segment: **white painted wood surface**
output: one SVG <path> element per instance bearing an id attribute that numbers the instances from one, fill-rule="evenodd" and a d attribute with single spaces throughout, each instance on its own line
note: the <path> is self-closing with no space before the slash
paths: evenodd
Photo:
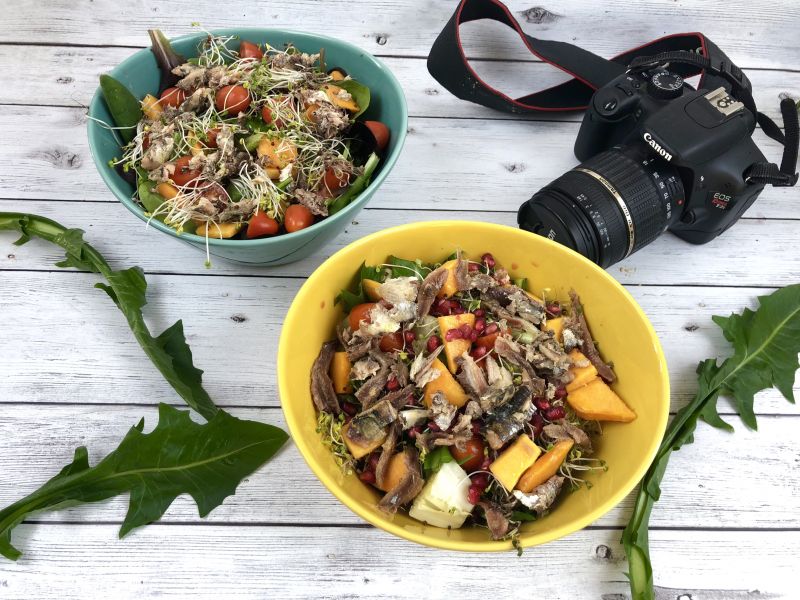
<path id="1" fill-rule="evenodd" d="M 141 264 L 151 283 L 147 319 L 158 330 L 180 317 L 212 397 L 238 415 L 283 425 L 273 368 L 280 325 L 296 290 L 319 262 L 346 243 L 384 227 L 418 220 L 469 218 L 514 225 L 516 207 L 533 191 L 576 163 L 571 152 L 580 115 L 520 119 L 452 99 L 426 72 L 423 60 L 438 30 L 450 16 L 454 2 L 375 0 L 355 4 L 339 0 L 257 3 L 232 0 L 220 15 L 219 4 L 191 2 L 119 3 L 108 0 L 22 0 L 0 20 L 0 132 L 0 210 L 37 212 L 86 230 L 89 238 L 115 265 Z M 159 26 L 172 36 L 189 31 L 192 20 L 207 26 L 275 26 L 328 32 L 383 57 L 402 82 L 409 101 L 410 133 L 402 158 L 374 200 L 339 239 L 306 261 L 265 271 L 217 261 L 208 271 L 197 252 L 142 226 L 106 191 L 89 157 L 83 108 L 93 94 L 97 75 L 147 43 L 146 27 Z M 468 555 L 425 549 L 371 528 L 336 501 L 313 476 L 291 444 L 204 521 L 189 500 L 180 497 L 160 523 L 117 541 L 115 532 L 124 514 L 124 499 L 43 515 L 18 530 L 15 538 L 27 553 L 18 563 L 0 562 L 0 598 L 428 598 L 467 597 L 620 600 L 627 598 L 624 556 L 618 540 L 632 506 L 632 496 L 588 529 L 551 544 L 515 555 Z M 75 445 L 87 444 L 93 461 L 105 454 L 141 415 L 154 422 L 156 403 L 178 401 L 141 352 L 112 303 L 92 286 L 95 276 L 55 269 L 59 253 L 41 242 L 15 248 L 5 233 L 0 239 L 0 500 L 2 506 L 35 488 L 69 459 Z M 797 598 L 796 565 L 800 548 L 799 410 L 771 391 L 757 397 L 760 432 L 747 431 L 739 422 L 733 435 L 700 425 L 695 443 L 674 455 L 652 520 L 652 548 L 659 599 Z M 611 270 L 647 311 L 663 343 L 670 367 L 674 411 L 692 396 L 696 362 L 724 351 L 723 340 L 709 317 L 754 305 L 756 296 L 800 279 L 800 192 L 796 189 L 768 190 L 733 229 L 707 246 L 692 247 L 667 235 Z M 800 8 L 794 0 L 710 3 L 699 0 L 631 2 L 570 0 L 542 3 L 509 2 L 530 35 L 574 41 L 606 56 L 667 33 L 700 29 L 721 45 L 750 75 L 760 109 L 775 117 L 780 93 L 800 97 Z M 514 94 L 555 82 L 562 76 L 520 52 L 512 35 L 498 28 L 479 30 L 470 24 L 463 35 L 477 70 Z M 777 160 L 779 147 L 757 132 L 757 140 Z"/>

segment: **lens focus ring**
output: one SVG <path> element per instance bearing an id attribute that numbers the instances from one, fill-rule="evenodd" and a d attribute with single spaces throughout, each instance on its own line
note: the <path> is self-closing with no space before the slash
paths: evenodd
<path id="1" fill-rule="evenodd" d="M 582 168 L 595 172 L 610 182 L 624 201 L 633 221 L 635 236 L 632 252 L 651 242 L 663 232 L 667 222 L 667 211 L 660 192 L 650 173 L 645 174 L 641 163 L 622 153 L 612 150 L 596 155 L 581 165 Z"/>

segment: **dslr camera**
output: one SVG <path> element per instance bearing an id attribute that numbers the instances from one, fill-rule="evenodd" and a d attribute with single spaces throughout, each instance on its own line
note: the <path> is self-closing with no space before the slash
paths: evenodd
<path id="1" fill-rule="evenodd" d="M 714 239 L 737 221 L 767 185 L 791 185 L 795 184 L 796 139 L 784 145 L 788 148 L 794 144 L 794 158 L 785 153 L 782 168 L 768 162 L 751 138 L 758 119 L 770 137 L 783 136 L 775 124 L 776 133 L 763 124 L 746 86 L 741 101 L 727 87 L 695 90 L 663 63 L 635 69 L 633 62 L 630 69 L 594 93 L 584 117 L 575 145 L 575 155 L 582 163 L 553 181 L 520 207 L 517 220 L 521 227 L 570 247 L 605 268 L 623 259 L 668 231 L 693 244 L 703 244 Z M 796 131 L 797 111 L 790 99 L 781 105 L 789 139 L 790 110 L 793 114 Z"/>

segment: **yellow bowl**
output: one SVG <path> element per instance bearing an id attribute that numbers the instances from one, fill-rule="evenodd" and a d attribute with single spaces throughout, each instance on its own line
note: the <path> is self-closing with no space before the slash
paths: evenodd
<path id="1" fill-rule="evenodd" d="M 659 341 L 644 312 L 622 286 L 605 271 L 578 254 L 547 239 L 514 228 L 476 222 L 442 221 L 418 223 L 387 229 L 358 240 L 331 256 L 309 277 L 296 296 L 284 322 L 278 355 L 278 372 L 281 403 L 295 444 L 317 477 L 345 505 L 368 522 L 400 537 L 432 547 L 464 551 L 497 551 L 511 548 L 510 541 L 492 541 L 485 528 L 442 529 L 417 522 L 401 512 L 390 517 L 376 507 L 380 494 L 353 475 L 344 476 L 316 432 L 316 416 L 309 389 L 310 370 L 323 342 L 335 338 L 335 326 L 343 314 L 333 300 L 341 289 L 350 285 L 362 261 L 372 265 L 384 262 L 389 255 L 435 262 L 459 248 L 472 258 L 488 251 L 516 277 L 527 277 L 533 293 L 549 287 L 548 296 L 566 300 L 570 287 L 578 292 L 584 304 L 588 321 L 605 359 L 613 362 L 619 380 L 613 387 L 637 413 L 637 419 L 629 424 L 605 424 L 595 455 L 607 461 L 608 471 L 591 475 L 592 486 L 564 495 L 548 517 L 523 525 L 519 540 L 525 548 L 551 541 L 588 526 L 622 500 L 642 478 L 655 455 L 666 426 L 669 406 L 669 384 L 667 367 Z"/>

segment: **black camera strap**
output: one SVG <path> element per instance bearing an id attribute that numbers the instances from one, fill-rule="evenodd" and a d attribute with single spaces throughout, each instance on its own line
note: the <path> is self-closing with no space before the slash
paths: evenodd
<path id="1" fill-rule="evenodd" d="M 527 35 L 505 5 L 498 0 L 461 0 L 454 14 L 435 41 L 427 61 L 427 67 L 432 76 L 449 91 L 459 98 L 498 110 L 518 114 L 585 110 L 595 91 L 628 70 L 632 66 L 642 67 L 650 62 L 654 65 L 670 61 L 670 70 L 685 78 L 697 75 L 701 76 L 700 86 L 714 89 L 721 86 L 730 91 L 752 111 L 766 134 L 785 146 L 781 167 L 771 163 L 759 163 L 751 166 L 746 175 L 748 181 L 778 185 L 793 185 L 798 180 L 795 171 L 798 141 L 797 113 L 791 100 L 782 102 L 781 108 L 786 129 L 785 135 L 772 120 L 757 111 L 751 92 L 751 85 L 745 74 L 710 40 L 701 33 L 683 33 L 664 37 L 627 51 L 610 59 L 606 59 L 572 44 L 550 40 L 543 40 Z M 459 28 L 463 23 L 490 18 L 515 30 L 531 54 L 569 74 L 573 78 L 564 83 L 517 98 L 513 98 L 483 81 L 471 67 L 461 43 Z M 785 109 L 790 103 L 792 110 Z"/>

